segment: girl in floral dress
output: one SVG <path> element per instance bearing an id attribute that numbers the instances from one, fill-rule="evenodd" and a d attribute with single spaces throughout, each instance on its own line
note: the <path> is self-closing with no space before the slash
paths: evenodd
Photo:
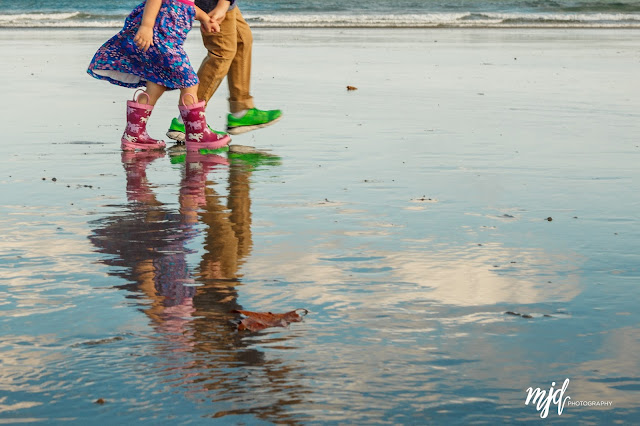
<path id="1" fill-rule="evenodd" d="M 146 90 L 135 93 L 132 101 L 127 101 L 127 125 L 121 140 L 122 150 L 143 150 L 164 149 L 165 143 L 150 137 L 146 130 L 146 124 L 156 102 L 166 90 L 180 89 L 180 113 L 185 123 L 186 133 L 185 145 L 189 151 L 204 149 L 218 149 L 228 144 L 231 138 L 227 135 L 211 131 L 207 125 L 204 111 L 206 102 L 197 100 L 198 79 L 182 46 L 195 18 L 201 22 L 203 32 L 219 31 L 219 25 L 194 4 L 193 0 L 146 0 L 135 8 L 127 18 L 123 29 L 99 48 L 89 66 L 88 72 L 91 76 L 118 85 L 132 88 L 145 87 Z"/>

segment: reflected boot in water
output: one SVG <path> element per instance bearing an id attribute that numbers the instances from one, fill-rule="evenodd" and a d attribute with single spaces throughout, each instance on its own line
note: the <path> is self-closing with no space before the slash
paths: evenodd
<path id="1" fill-rule="evenodd" d="M 182 99 L 182 105 L 179 106 L 180 113 L 185 125 L 185 144 L 187 151 L 197 151 L 201 149 L 219 149 L 228 145 L 231 139 L 229 135 L 216 133 L 208 127 L 205 116 L 205 101 L 197 102 L 192 94 L 185 94 Z M 187 106 L 184 100 L 186 96 L 191 96 L 192 104 Z"/>
<path id="2" fill-rule="evenodd" d="M 181 183 L 180 195 L 181 197 L 181 206 L 188 209 L 195 209 L 206 204 L 206 199 L 205 192 L 207 177 L 210 171 L 218 166 L 229 165 L 228 159 L 216 154 L 203 154 L 197 151 L 189 151 L 183 156 L 185 164 L 184 176 Z"/>
<path id="3" fill-rule="evenodd" d="M 127 102 L 127 125 L 121 140 L 121 146 L 122 150 L 161 150 L 165 148 L 165 142 L 151 138 L 148 134 L 146 128 L 148 120 L 154 107 L 151 105 L 138 103 L 141 96 L 146 96 L 149 103 L 149 97 L 147 93 L 141 90 L 137 90 L 134 94 L 133 100 Z M 135 97 L 138 92 L 141 92 L 139 96 Z"/>
<path id="4" fill-rule="evenodd" d="M 121 158 L 126 174 L 126 178 L 127 182 L 126 187 L 127 197 L 129 201 L 136 201 L 147 204 L 155 201 L 155 196 L 149 186 L 146 173 L 146 169 L 148 165 L 155 160 L 164 156 L 164 152 L 160 151 L 137 151 L 122 151 Z"/>

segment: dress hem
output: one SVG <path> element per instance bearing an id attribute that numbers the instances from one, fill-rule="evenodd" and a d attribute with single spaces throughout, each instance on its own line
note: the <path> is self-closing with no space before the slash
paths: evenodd
<path id="1" fill-rule="evenodd" d="M 168 90 L 172 90 L 185 89 L 199 84 L 199 82 L 189 86 L 167 86 L 165 81 L 151 79 L 132 73 L 128 73 L 140 78 L 139 82 L 131 83 L 124 82 L 120 80 L 114 79 L 106 75 L 97 74 L 93 69 L 88 69 L 87 73 L 96 79 L 105 81 L 122 87 L 133 88 L 145 87 L 148 81 L 161 86 Z M 120 72 L 122 71 L 116 70 L 105 69 L 105 71 L 116 71 Z"/>

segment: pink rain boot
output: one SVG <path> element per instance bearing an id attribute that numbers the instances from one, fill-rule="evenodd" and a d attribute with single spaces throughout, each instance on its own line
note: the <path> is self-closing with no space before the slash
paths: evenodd
<path id="1" fill-rule="evenodd" d="M 180 113 L 185 125 L 186 138 L 185 143 L 187 151 L 197 151 L 200 149 L 218 149 L 228 145 L 231 139 L 229 135 L 225 134 L 223 135 L 212 132 L 207 125 L 205 115 L 205 100 L 197 103 L 193 95 L 189 93 L 182 96 L 182 105 L 179 106 Z M 187 95 L 192 97 L 193 105 L 185 105 L 184 99 Z"/>
<path id="2" fill-rule="evenodd" d="M 160 150 L 165 148 L 165 142 L 151 138 L 146 131 L 146 125 L 153 109 L 153 105 L 141 104 L 137 102 L 140 96 L 147 96 L 147 102 L 149 102 L 149 96 L 145 91 L 137 90 L 132 101 L 127 101 L 127 126 L 121 140 L 121 148 L 124 150 Z M 142 93 L 136 98 L 138 91 Z"/>

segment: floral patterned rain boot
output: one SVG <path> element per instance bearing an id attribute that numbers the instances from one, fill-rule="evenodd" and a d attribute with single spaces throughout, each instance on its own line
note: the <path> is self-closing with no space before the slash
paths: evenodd
<path id="1" fill-rule="evenodd" d="M 146 125 L 153 109 L 152 105 L 138 103 L 140 96 L 147 96 L 147 102 L 149 101 L 149 97 L 147 93 L 139 89 L 134 95 L 133 100 L 127 102 L 127 125 L 121 140 L 121 148 L 126 151 L 129 150 L 160 150 L 165 148 L 165 142 L 151 138 L 146 131 Z M 141 92 L 139 96 L 135 97 L 139 91 Z"/>
<path id="2" fill-rule="evenodd" d="M 185 143 L 187 151 L 198 151 L 201 149 L 218 149 L 228 145 L 231 139 L 229 135 L 225 134 L 219 134 L 211 131 L 207 125 L 205 115 L 205 101 L 196 102 L 194 96 L 188 93 L 183 96 L 182 103 L 179 107 L 180 113 L 185 124 L 185 128 L 186 136 Z M 193 103 L 192 105 L 185 105 L 184 97 L 191 96 Z"/>

